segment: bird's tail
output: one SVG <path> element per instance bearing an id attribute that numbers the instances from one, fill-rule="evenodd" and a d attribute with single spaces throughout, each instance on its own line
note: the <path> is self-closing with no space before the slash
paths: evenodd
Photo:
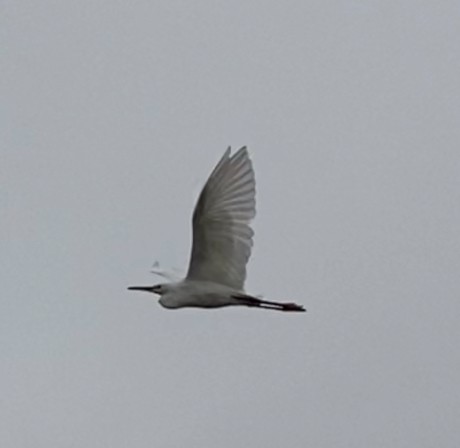
<path id="1" fill-rule="evenodd" d="M 238 300 L 241 304 L 246 306 L 253 307 L 283 311 L 305 312 L 306 310 L 303 306 L 292 302 L 281 302 L 269 301 L 265 300 L 241 293 L 242 294 L 238 294 L 232 295 L 233 298 Z"/>

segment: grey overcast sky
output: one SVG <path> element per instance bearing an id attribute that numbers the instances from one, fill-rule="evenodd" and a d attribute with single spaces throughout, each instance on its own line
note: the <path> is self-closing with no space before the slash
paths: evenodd
<path id="1" fill-rule="evenodd" d="M 1 180 L 0 445 L 7 448 L 242 447 L 286 448 L 459 447 L 460 410 L 460 235 L 460 5 L 458 1 L 199 1 L 5 0 L 1 2 Z M 270 298 L 294 300 L 305 305 L 309 313 L 298 315 L 243 309 L 166 311 L 151 296 L 127 292 L 127 285 L 158 282 L 149 271 L 156 258 L 166 267 L 187 268 L 191 237 L 190 218 L 199 189 L 228 145 L 249 147 L 257 178 L 256 244 L 248 269 L 247 291 Z"/>

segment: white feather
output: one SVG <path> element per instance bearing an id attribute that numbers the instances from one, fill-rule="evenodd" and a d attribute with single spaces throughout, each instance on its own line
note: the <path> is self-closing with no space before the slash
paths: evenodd
<path id="1" fill-rule="evenodd" d="M 231 156 L 229 147 L 211 174 L 200 195 L 193 214 L 193 240 L 191 256 L 187 279 L 191 280 L 212 281 L 242 291 L 246 275 L 246 265 L 251 254 L 253 231 L 250 226 L 250 222 L 255 216 L 255 180 L 253 168 L 246 147 L 243 147 Z"/>

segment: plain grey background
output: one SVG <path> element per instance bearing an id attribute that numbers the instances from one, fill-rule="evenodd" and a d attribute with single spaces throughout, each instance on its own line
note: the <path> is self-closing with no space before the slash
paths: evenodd
<path id="1" fill-rule="evenodd" d="M 459 447 L 459 414 L 460 168 L 460 7 L 458 1 L 131 1 L 18 1 L 1 1 L 2 82 L 1 183 L 0 443 L 2 447 L 354 447 Z M 255 248 L 249 266 L 247 291 L 270 298 L 294 300 L 306 305 L 308 313 L 299 315 L 244 309 L 166 311 L 151 296 L 126 292 L 129 284 L 152 284 L 160 280 L 148 272 L 156 258 L 166 267 L 186 269 L 190 245 L 190 218 L 198 191 L 228 145 L 235 148 L 247 144 L 255 166 L 258 191 Z"/>

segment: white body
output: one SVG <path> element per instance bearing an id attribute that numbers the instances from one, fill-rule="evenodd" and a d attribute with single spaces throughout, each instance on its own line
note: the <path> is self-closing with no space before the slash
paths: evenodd
<path id="1" fill-rule="evenodd" d="M 160 297 L 159 302 L 164 308 L 175 309 L 185 307 L 190 307 L 213 308 L 240 304 L 238 300 L 231 296 L 239 293 L 238 292 L 226 286 L 212 282 L 188 280 L 184 280 L 176 283 L 171 283 L 166 285 L 165 291 Z"/>

